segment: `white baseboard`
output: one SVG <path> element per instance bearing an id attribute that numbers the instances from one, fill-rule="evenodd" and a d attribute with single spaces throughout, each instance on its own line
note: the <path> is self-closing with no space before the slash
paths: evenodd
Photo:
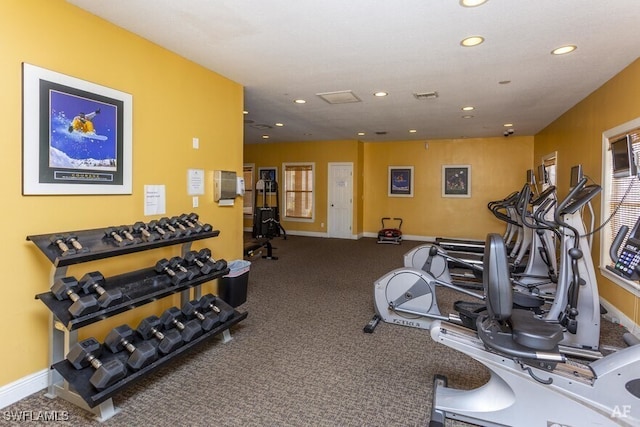
<path id="1" fill-rule="evenodd" d="M 0 409 L 4 408 L 47 387 L 48 386 L 49 370 L 45 368 L 44 370 L 34 373 L 1 387 L 0 388 Z"/>
<path id="2" fill-rule="evenodd" d="M 292 231 L 287 231 L 287 235 L 303 236 L 310 237 L 320 237 L 324 238 L 328 237 L 326 232 L 318 232 L 304 231 L 290 230 Z"/>
<path id="3" fill-rule="evenodd" d="M 621 325 L 628 329 L 631 333 L 637 337 L 640 337 L 640 325 L 636 324 L 632 319 L 627 316 L 605 299 L 601 297 L 600 301 L 602 305 L 608 312 L 605 316 L 608 320 Z"/>

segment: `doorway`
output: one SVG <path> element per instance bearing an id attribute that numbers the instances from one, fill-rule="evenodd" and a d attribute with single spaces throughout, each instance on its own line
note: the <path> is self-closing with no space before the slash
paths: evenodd
<path id="1" fill-rule="evenodd" d="M 344 163 L 332 162 L 328 164 L 328 194 L 327 237 L 340 238 L 353 238 L 352 228 L 353 216 L 353 163 Z"/>

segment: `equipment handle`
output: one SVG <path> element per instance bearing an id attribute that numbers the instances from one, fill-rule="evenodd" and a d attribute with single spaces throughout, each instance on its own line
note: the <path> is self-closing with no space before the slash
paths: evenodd
<path id="1" fill-rule="evenodd" d="M 628 226 L 622 225 L 619 230 L 610 248 L 609 254 L 613 262 L 616 263 L 618 260 L 618 252 L 621 245 L 629 230 Z"/>
<path id="2" fill-rule="evenodd" d="M 554 213 L 554 219 L 556 223 L 562 226 L 568 226 L 562 221 L 561 216 L 565 209 L 568 204 L 573 201 L 573 199 L 584 187 L 587 181 L 587 178 L 582 178 L 578 183 L 560 203 L 557 207 Z"/>

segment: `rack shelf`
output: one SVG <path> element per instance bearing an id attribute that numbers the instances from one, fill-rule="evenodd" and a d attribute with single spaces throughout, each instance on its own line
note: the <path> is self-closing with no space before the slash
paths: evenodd
<path id="1" fill-rule="evenodd" d="M 104 237 L 105 228 L 78 231 L 26 236 L 27 240 L 33 242 L 55 267 L 60 267 L 108 258 L 163 247 L 191 242 L 219 236 L 220 231 L 216 230 L 183 236 L 149 242 L 145 241 L 124 246 L 118 246 L 113 239 Z M 66 255 L 62 255 L 58 247 L 49 240 L 52 235 L 65 235 L 74 234 L 88 251 Z"/>
<path id="2" fill-rule="evenodd" d="M 164 274 L 157 274 L 153 268 L 149 268 L 107 278 L 103 287 L 106 290 L 117 288 L 122 292 L 123 296 L 122 302 L 99 311 L 79 317 L 72 317 L 68 311 L 70 300 L 59 301 L 51 292 L 38 294 L 35 298 L 42 301 L 65 328 L 71 331 L 156 300 L 200 285 L 223 276 L 229 273 L 229 268 L 214 273 L 197 277 L 193 280 L 182 283 L 176 286 L 172 284 L 169 277 Z"/>
<path id="3" fill-rule="evenodd" d="M 231 319 L 224 323 L 207 332 L 196 339 L 184 345 L 172 352 L 160 358 L 151 364 L 140 370 L 132 373 L 120 381 L 103 390 L 97 392 L 95 388 L 90 384 L 89 380 L 94 371 L 91 367 L 78 370 L 75 369 L 72 364 L 65 359 L 53 365 L 52 368 L 59 372 L 62 376 L 87 404 L 88 406 L 92 408 L 110 398 L 121 389 L 135 383 L 147 374 L 154 371 L 168 362 L 191 350 L 199 344 L 220 334 L 247 317 L 247 312 L 241 313 L 234 311 L 234 315 Z M 112 354 L 108 354 L 106 350 L 101 356 L 100 360 L 105 362 L 113 358 L 118 358 L 125 364 L 129 353 L 123 352 Z"/>

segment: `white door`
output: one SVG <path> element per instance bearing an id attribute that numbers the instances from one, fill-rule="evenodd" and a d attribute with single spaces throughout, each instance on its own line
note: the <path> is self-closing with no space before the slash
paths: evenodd
<path id="1" fill-rule="evenodd" d="M 343 238 L 353 238 L 352 224 L 353 216 L 353 163 L 328 163 L 328 202 L 327 231 L 328 237 Z"/>

